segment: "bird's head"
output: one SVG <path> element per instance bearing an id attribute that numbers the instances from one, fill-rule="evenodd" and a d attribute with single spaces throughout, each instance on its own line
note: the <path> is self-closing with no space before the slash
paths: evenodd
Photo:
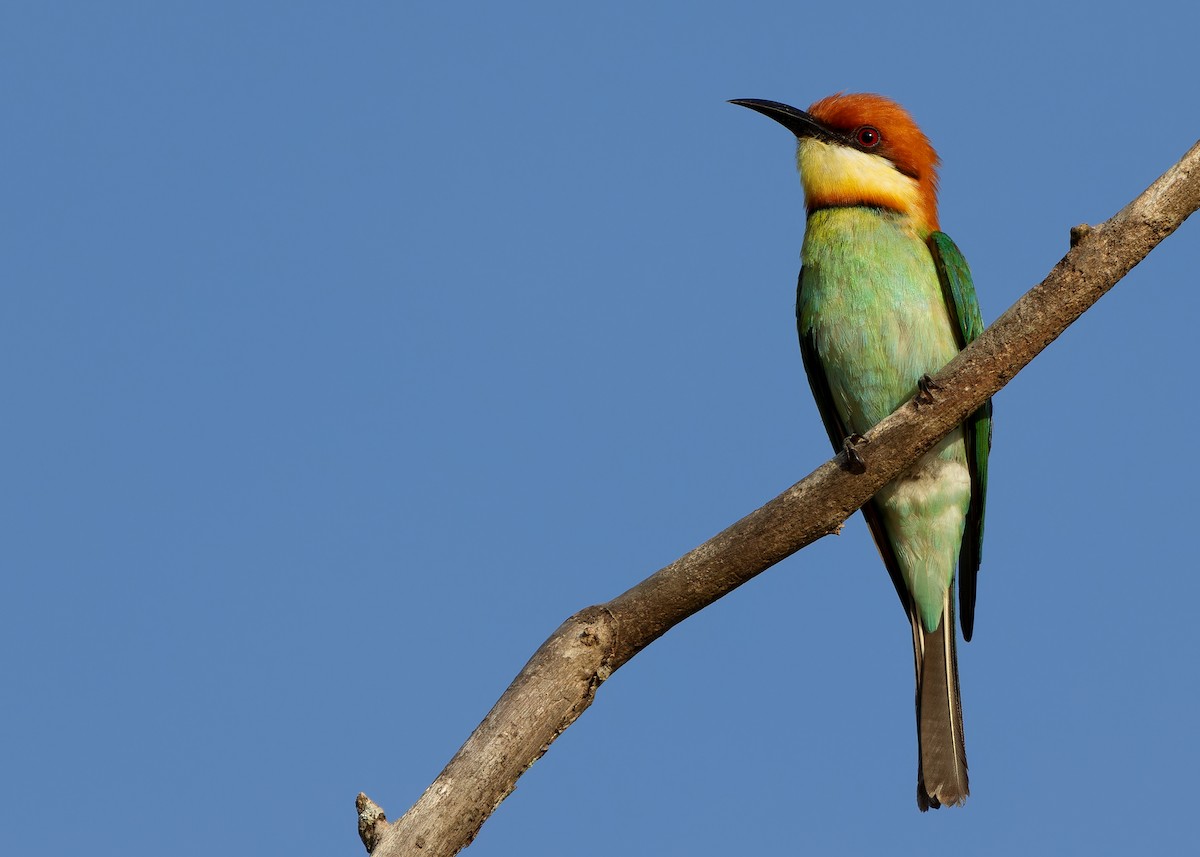
<path id="1" fill-rule="evenodd" d="M 826 207 L 854 205 L 878 206 L 908 214 L 919 233 L 937 231 L 937 154 L 925 135 L 903 107 L 891 100 L 876 94 L 836 94 L 815 102 L 806 112 L 782 103 L 756 99 L 738 99 L 731 102 L 755 110 L 779 122 L 798 138 L 797 160 L 809 212 Z"/>

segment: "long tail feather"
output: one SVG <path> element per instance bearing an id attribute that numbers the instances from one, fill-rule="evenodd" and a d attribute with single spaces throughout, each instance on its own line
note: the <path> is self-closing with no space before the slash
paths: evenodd
<path id="1" fill-rule="evenodd" d="M 953 606 L 953 593 L 950 589 L 946 594 L 941 620 L 935 632 L 926 631 L 915 609 L 910 609 L 913 631 L 916 672 L 916 707 L 919 753 L 917 800 L 921 811 L 946 805 L 961 805 L 967 798 L 969 791 L 955 647 L 956 630 Z"/>

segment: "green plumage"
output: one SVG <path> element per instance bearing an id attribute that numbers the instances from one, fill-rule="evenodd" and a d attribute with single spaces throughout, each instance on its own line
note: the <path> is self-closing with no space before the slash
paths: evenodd
<path id="1" fill-rule="evenodd" d="M 853 433 L 864 433 L 917 393 L 919 378 L 937 372 L 984 329 L 968 267 L 957 247 L 942 233 L 920 236 L 906 215 L 877 207 L 844 206 L 818 209 L 809 215 L 802 252 L 803 262 L 797 296 L 797 322 L 805 368 L 825 426 L 835 450 Z M 864 506 L 862 510 L 912 625 L 916 667 L 919 764 L 917 796 L 920 809 L 961 802 L 969 792 L 958 686 L 952 586 L 958 566 L 965 638 L 970 638 L 983 529 L 983 514 L 991 430 L 990 401 Z"/>
<path id="2" fill-rule="evenodd" d="M 982 327 L 967 266 L 949 238 L 936 232 L 928 243 L 911 228 L 908 217 L 870 206 L 817 209 L 809 218 L 802 253 L 803 265 L 797 303 L 797 319 L 805 365 L 822 416 L 835 449 L 852 433 L 864 433 L 917 392 L 917 380 L 942 368 Z M 972 442 L 966 443 L 962 429 L 955 430 L 907 474 L 884 488 L 874 499 L 868 519 L 905 604 L 910 592 L 926 630 L 935 631 L 941 618 L 944 596 L 951 584 L 971 507 L 980 506 L 970 543 L 975 558 L 970 567 L 972 591 L 982 533 L 982 505 L 986 465 L 980 470 L 976 458 L 986 462 L 986 443 L 979 443 L 980 424 L 984 438 L 990 433 L 990 416 L 976 416 L 968 427 Z M 945 278 L 957 297 L 947 297 L 938 268 L 950 271 Z M 935 266 L 935 258 L 951 261 Z"/>
<path id="3" fill-rule="evenodd" d="M 963 425 L 966 454 L 972 477 L 972 491 L 959 559 L 959 599 L 961 610 L 960 619 L 965 640 L 971 641 L 973 629 L 977 574 L 981 563 L 985 515 L 988 462 L 992 437 L 992 404 L 990 398 L 979 410 L 970 415 Z M 928 241 L 960 350 L 973 341 L 985 330 L 969 268 L 964 257 L 950 238 L 943 233 L 935 232 Z"/>

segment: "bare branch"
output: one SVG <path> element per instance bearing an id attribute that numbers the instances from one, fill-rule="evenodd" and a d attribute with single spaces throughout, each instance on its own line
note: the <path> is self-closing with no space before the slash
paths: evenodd
<path id="1" fill-rule="evenodd" d="M 616 598 L 573 615 L 539 648 L 488 715 L 419 800 L 399 821 L 387 828 L 380 809 L 360 794 L 360 832 L 373 857 L 453 855 L 470 843 L 486 819 L 515 786 L 516 780 L 591 703 L 598 686 L 636 653 L 678 623 L 820 537 L 837 531 L 849 516 L 1003 386 L 1200 206 L 1200 146 L 1198 142 L 1182 159 L 1125 208 L 1099 227 L 1072 229 L 1072 248 L 1041 284 L 1027 293 L 934 378 L 942 391 L 934 404 L 917 409 L 907 403 L 873 429 L 859 450 L 867 465 L 864 473 L 851 473 L 842 453 L 773 500 Z"/>

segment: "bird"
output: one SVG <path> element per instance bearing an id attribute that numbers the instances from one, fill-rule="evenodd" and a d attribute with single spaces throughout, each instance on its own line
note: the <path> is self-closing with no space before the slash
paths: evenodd
<path id="1" fill-rule="evenodd" d="M 970 269 L 955 243 L 940 230 L 937 205 L 939 156 L 907 110 L 893 100 L 872 93 L 838 93 L 814 102 L 807 111 L 766 99 L 737 99 L 730 102 L 774 119 L 794 134 L 807 214 L 796 303 L 797 328 L 806 375 L 834 451 L 845 451 L 848 468 L 862 471 L 861 436 L 907 401 L 932 403 L 937 388 L 930 378 L 984 330 Z M 920 811 L 963 804 L 970 794 L 957 666 L 954 594 L 956 576 L 963 636 L 969 642 L 973 633 L 977 576 L 981 562 L 988 460 L 992 435 L 992 407 L 989 399 L 908 470 L 886 485 L 861 509 L 911 625 L 915 664 L 918 747 L 917 803 Z"/>

